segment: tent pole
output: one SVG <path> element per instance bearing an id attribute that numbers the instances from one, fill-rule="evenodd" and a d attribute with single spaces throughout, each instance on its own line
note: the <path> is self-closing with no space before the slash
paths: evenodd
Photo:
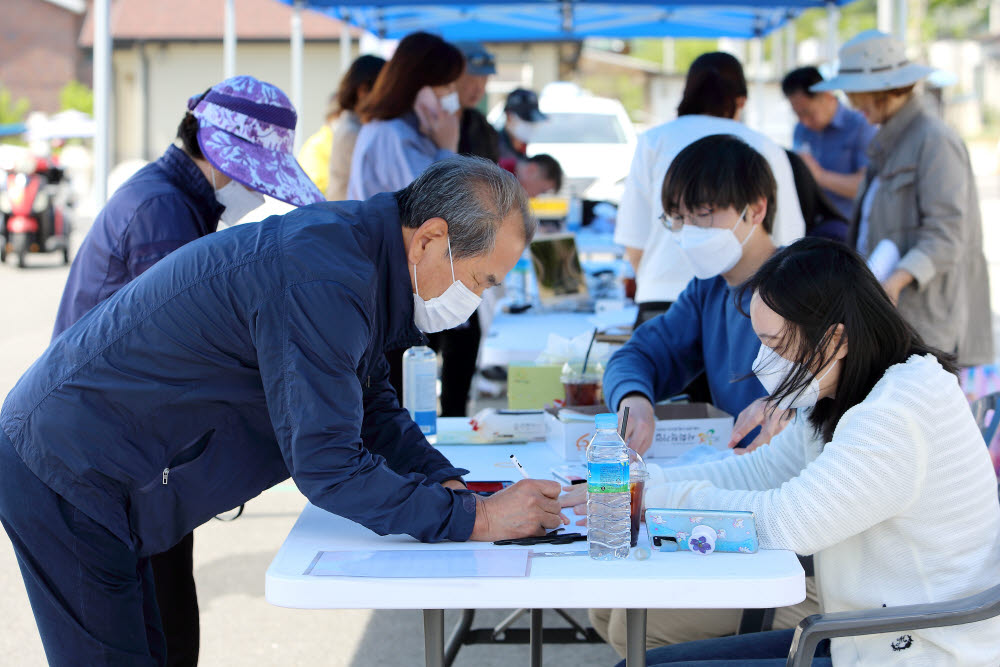
<path id="1" fill-rule="evenodd" d="M 236 41 L 237 37 L 236 26 L 235 0 L 225 0 L 224 27 L 223 45 L 224 55 L 224 78 L 227 79 L 236 76 Z"/>
<path id="2" fill-rule="evenodd" d="M 302 10 L 305 0 L 295 0 L 291 20 L 291 78 L 292 102 L 297 114 L 301 115 L 303 107 L 303 43 Z M 299 151 L 303 138 L 301 130 L 295 132 L 295 153 Z"/>
<path id="3" fill-rule="evenodd" d="M 96 130 L 94 144 L 94 191 L 96 210 L 103 208 L 107 200 L 107 195 L 110 149 L 111 59 L 112 44 L 110 26 L 110 0 L 95 0 L 94 7 L 93 81 L 94 97 L 94 110 Z"/>
<path id="4" fill-rule="evenodd" d="M 789 18 L 786 24 L 785 31 L 785 66 L 787 71 L 797 68 L 797 43 L 796 26 L 793 18 Z"/>
<path id="5" fill-rule="evenodd" d="M 908 6 L 906 0 L 896 0 L 896 6 L 893 13 L 894 25 L 893 33 L 896 38 L 905 44 L 907 40 Z"/>
<path id="6" fill-rule="evenodd" d="M 351 50 L 351 31 L 347 16 L 342 18 L 343 23 L 341 27 L 340 42 L 340 56 L 341 74 L 346 73 L 350 66 L 352 61 Z"/>
<path id="7" fill-rule="evenodd" d="M 753 38 L 750 43 L 751 59 L 753 70 L 753 82 L 754 117 L 753 127 L 761 132 L 764 116 L 764 97 L 763 46 L 763 37 L 758 36 Z"/>
<path id="8" fill-rule="evenodd" d="M 893 27 L 893 0 L 877 0 L 877 29 L 882 32 L 887 33 L 892 33 Z"/>
<path id="9" fill-rule="evenodd" d="M 667 73 L 673 73 L 676 69 L 676 55 L 675 40 L 672 38 L 666 38 L 662 40 L 662 53 L 663 59 L 662 66 L 662 70 Z"/>
<path id="10" fill-rule="evenodd" d="M 827 2 L 827 57 L 830 62 L 834 61 L 838 58 L 839 40 L 839 33 L 840 11 L 838 6 L 833 1 Z"/>

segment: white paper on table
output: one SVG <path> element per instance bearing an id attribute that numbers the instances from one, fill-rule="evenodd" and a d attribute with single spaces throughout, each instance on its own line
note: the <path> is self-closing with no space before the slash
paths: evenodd
<path id="1" fill-rule="evenodd" d="M 313 576 L 333 576 L 393 578 L 513 577 L 527 577 L 530 549 L 457 549 L 447 550 L 425 549 L 404 550 L 320 551 L 303 574 Z"/>
<path id="2" fill-rule="evenodd" d="M 694 447 L 688 450 L 670 462 L 670 466 L 676 467 L 686 465 L 691 465 L 710 462 L 726 459 L 736 455 L 734 451 L 729 449 L 722 450 L 703 444 Z"/>
<path id="3" fill-rule="evenodd" d="M 901 258 L 900 251 L 894 242 L 888 239 L 883 239 L 876 246 L 870 255 L 867 261 L 868 266 L 879 282 L 884 282 L 893 273 Z"/>

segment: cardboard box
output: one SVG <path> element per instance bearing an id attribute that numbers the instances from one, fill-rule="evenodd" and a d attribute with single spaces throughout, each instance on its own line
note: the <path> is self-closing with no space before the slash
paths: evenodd
<path id="1" fill-rule="evenodd" d="M 654 409 L 657 420 L 653 442 L 650 449 L 644 457 L 667 465 L 693 447 L 700 445 L 707 445 L 725 451 L 734 423 L 733 417 L 712 405 L 703 403 L 680 404 L 657 405 Z M 565 421 L 558 419 L 553 411 L 546 411 L 547 440 L 559 456 L 569 461 L 581 461 L 585 459 L 586 448 L 594 434 L 593 415 L 608 411 L 604 406 L 572 408 L 570 412 L 587 416 L 579 420 Z"/>
<path id="2" fill-rule="evenodd" d="M 541 409 L 557 400 L 562 400 L 564 396 L 564 390 L 561 381 L 561 374 L 562 364 L 536 364 L 528 362 L 517 362 L 509 364 L 507 381 L 508 405 L 509 409 L 519 410 L 532 409 Z"/>

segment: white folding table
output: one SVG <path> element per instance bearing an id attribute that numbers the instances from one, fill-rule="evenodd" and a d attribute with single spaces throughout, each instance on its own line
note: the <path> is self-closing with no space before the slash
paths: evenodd
<path id="1" fill-rule="evenodd" d="M 703 556 L 688 552 L 662 553 L 654 551 L 649 559 L 641 561 L 634 558 L 615 562 L 592 561 L 587 555 L 532 557 L 528 576 L 511 578 L 358 578 L 334 576 L 312 576 L 305 573 L 320 551 L 391 549 L 447 550 L 504 548 L 487 543 L 421 544 L 407 536 L 380 536 L 359 525 L 307 504 L 267 571 L 265 589 L 267 602 L 278 606 L 315 609 L 423 609 L 425 637 L 425 660 L 427 667 L 441 667 L 444 663 L 444 609 L 507 608 L 627 608 L 628 665 L 645 666 L 645 609 L 650 608 L 769 608 L 796 604 L 805 598 L 804 573 L 794 552 L 762 550 L 756 554 L 714 554 Z M 564 463 L 545 442 L 521 445 L 460 445 L 439 447 L 454 464 L 471 470 L 468 480 L 518 480 L 508 456 L 513 452 L 534 477 L 551 478 L 550 467 Z M 541 665 L 541 616 L 532 612 L 531 665 Z M 546 545 L 530 547 L 534 552 L 586 551 L 585 541 L 562 546 Z M 462 420 L 440 420 L 456 427 Z M 639 544 L 649 546 L 644 534 Z"/>

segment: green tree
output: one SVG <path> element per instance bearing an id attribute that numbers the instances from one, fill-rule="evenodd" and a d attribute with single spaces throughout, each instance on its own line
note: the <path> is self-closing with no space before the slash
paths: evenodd
<path id="1" fill-rule="evenodd" d="M 75 80 L 71 80 L 60 90 L 60 104 L 61 110 L 78 110 L 93 116 L 93 92 L 87 85 Z"/>
<path id="2" fill-rule="evenodd" d="M 0 84 L 0 125 L 13 124 L 23 122 L 30 108 L 30 104 L 27 99 L 21 98 L 14 100 L 12 94 L 7 88 Z"/>

